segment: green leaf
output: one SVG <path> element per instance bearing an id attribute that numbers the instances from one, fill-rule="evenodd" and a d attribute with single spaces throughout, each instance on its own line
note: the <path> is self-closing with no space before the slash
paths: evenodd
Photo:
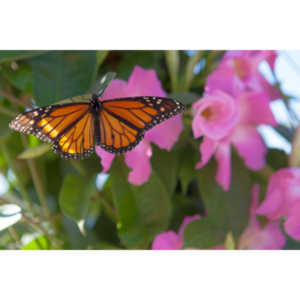
<path id="1" fill-rule="evenodd" d="M 157 71 L 161 70 L 161 61 L 163 58 L 163 51 L 146 51 L 117 51 L 111 52 L 116 55 L 122 55 L 122 58 L 116 70 L 118 77 L 122 79 L 127 80 L 129 76 L 132 72 L 135 66 L 139 66 L 145 69 L 153 69 Z"/>
<path id="2" fill-rule="evenodd" d="M 191 223 L 186 227 L 184 235 L 184 246 L 190 248 L 209 248 L 219 244 L 223 244 L 227 233 L 231 231 L 233 236 L 236 240 L 246 227 L 249 219 L 249 212 L 251 200 L 251 189 L 252 185 L 249 173 L 240 158 L 233 152 L 232 163 L 232 177 L 230 190 L 226 192 L 218 184 L 215 179 L 216 173 L 216 165 L 213 161 L 199 171 L 199 188 L 208 216 Z M 209 235 L 205 230 L 209 230 Z"/>
<path id="3" fill-rule="evenodd" d="M 89 180 L 87 177 L 73 174 L 69 174 L 65 179 L 62 186 L 59 197 L 59 202 L 62 212 L 66 215 L 77 221 L 84 219 L 87 215 L 91 197 L 96 188 L 95 185 L 95 178 L 93 177 Z"/>
<path id="4" fill-rule="evenodd" d="M 145 243 L 145 237 L 143 232 L 142 223 L 141 217 L 140 217 L 136 201 L 135 196 L 129 183 L 127 178 L 128 172 L 122 160 L 118 156 L 114 161 L 110 171 L 111 179 L 111 186 L 113 197 L 114 203 L 118 213 L 119 219 L 117 226 L 119 235 L 122 242 L 127 248 L 137 248 L 142 247 Z"/>
<path id="5" fill-rule="evenodd" d="M 167 187 L 161 179 L 161 176 L 158 176 L 157 172 L 153 168 L 151 176 L 148 181 L 144 184 L 140 186 L 132 186 L 136 200 L 137 205 L 140 217 L 142 221 L 144 231 L 146 232 L 149 239 L 152 240 L 158 233 L 166 230 L 169 223 L 171 212 L 172 207 L 171 206 L 170 191 L 168 191 Z"/>
<path id="6" fill-rule="evenodd" d="M 13 61 L 17 60 L 30 58 L 44 53 L 47 51 L 41 51 L 35 50 L 31 51 L 19 50 L 3 50 L 1 51 L 0 52 L 0 63 Z"/>
<path id="7" fill-rule="evenodd" d="M 140 186 L 134 186 L 128 183 L 128 170 L 125 166 L 122 160 L 119 158 L 114 161 L 111 171 L 111 186 L 114 202 L 119 216 L 118 229 L 119 235 L 122 242 L 127 248 L 147 248 L 155 235 L 162 231 L 166 230 L 168 225 L 171 211 L 171 203 L 169 194 L 167 189 L 155 170 L 153 169 L 151 176 L 147 182 Z"/>
<path id="8" fill-rule="evenodd" d="M 175 92 L 177 93 L 172 93 L 167 96 L 175 100 L 177 100 L 183 104 L 186 105 L 190 105 L 196 101 L 200 99 L 200 97 L 198 94 L 190 92 Z"/>
<path id="9" fill-rule="evenodd" d="M 33 84 L 33 80 L 32 71 L 30 65 L 26 62 L 21 62 L 23 63 L 19 63 L 17 69 L 7 68 L 3 68 L 2 73 L 3 77 L 5 77 L 12 85 L 21 90 L 29 93 L 32 94 Z"/>
<path id="10" fill-rule="evenodd" d="M 87 247 L 87 243 L 86 239 L 82 234 L 79 229 L 78 225 L 75 221 L 68 217 L 65 216 L 56 220 L 56 226 L 58 229 L 58 238 L 64 241 L 65 243 L 63 247 L 63 249 L 86 249 Z"/>
<path id="11" fill-rule="evenodd" d="M 36 238 L 24 246 L 23 247 L 22 249 L 25 250 L 49 250 L 51 249 L 49 241 L 47 237 L 45 236 L 41 236 Z"/>
<path id="12" fill-rule="evenodd" d="M 187 225 L 184 232 L 184 248 L 208 249 L 223 243 L 225 236 L 223 229 L 208 218 L 202 218 L 204 219 L 199 219 L 192 222 Z"/>
<path id="13" fill-rule="evenodd" d="M 281 150 L 277 149 L 270 149 L 267 153 L 266 160 L 268 165 L 271 166 L 274 171 L 278 170 L 279 169 L 287 167 L 288 163 L 288 158 L 285 152 Z"/>
<path id="14" fill-rule="evenodd" d="M 99 68 L 107 56 L 108 55 L 109 51 L 105 50 L 106 51 L 97 51 L 96 56 L 97 54 L 97 65 Z"/>
<path id="15" fill-rule="evenodd" d="M 32 147 L 27 149 L 19 155 L 16 157 L 19 159 L 30 159 L 38 157 L 48 152 L 51 148 L 52 147 L 48 144 L 41 144 L 35 147 Z"/>
<path id="16" fill-rule="evenodd" d="M 170 151 L 160 149 L 154 145 L 152 146 L 153 152 L 151 160 L 152 169 L 156 171 L 156 174 L 160 179 L 170 196 L 172 196 L 175 189 L 178 177 L 179 159 L 179 151 L 174 148 Z"/>
<path id="17" fill-rule="evenodd" d="M 199 170 L 196 170 L 195 168 L 197 161 L 196 153 L 194 152 L 192 147 L 188 146 L 182 148 L 180 157 L 180 161 L 179 176 L 183 191 L 184 195 L 187 191 L 188 185 L 189 185 L 191 181 L 197 177 L 198 175 Z"/>
<path id="18" fill-rule="evenodd" d="M 51 104 L 70 97 L 85 94 L 95 79 L 97 68 L 97 60 L 96 51 L 57 51 L 42 55 L 41 55 L 30 60 L 33 72 L 34 84 L 34 91 L 35 99 L 38 105 L 43 106 Z"/>
<path id="19" fill-rule="evenodd" d="M 13 118 L 7 115 L 1 114 L 0 117 L 0 136 L 1 138 L 7 135 L 7 134 L 11 133 L 11 131 L 8 125 L 9 123 L 12 119 Z M 0 108 L 1 110 L 1 106 Z"/>

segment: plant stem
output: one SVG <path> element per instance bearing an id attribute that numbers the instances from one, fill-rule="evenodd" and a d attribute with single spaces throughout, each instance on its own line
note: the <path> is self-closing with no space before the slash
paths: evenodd
<path id="1" fill-rule="evenodd" d="M 57 245 L 58 241 L 53 237 L 50 234 L 44 227 L 40 225 L 40 220 L 37 220 L 28 216 L 22 211 L 22 221 L 23 221 L 29 224 L 36 229 L 42 232 L 49 240 L 52 246 L 53 245 Z M 9 229 L 10 233 L 17 242 L 20 242 L 20 238 L 15 238 L 18 237 L 19 237 L 17 233 L 13 227 L 13 231 L 10 230 L 11 227 L 7 228 Z M 18 203 L 14 203 L 1 197 L 0 198 L 0 203 L 10 204 L 12 203 L 17 205 L 21 205 Z M 23 210 L 24 210 L 23 206 L 22 209 Z"/>
<path id="2" fill-rule="evenodd" d="M 39 222 L 29 217 L 24 214 L 22 216 L 23 221 L 29 223 L 31 226 L 40 231 L 48 238 L 51 243 L 55 244 L 53 238 L 47 230 L 41 226 Z"/>
<path id="3" fill-rule="evenodd" d="M 187 63 L 183 87 L 183 91 L 188 91 L 192 82 L 194 75 L 194 69 L 197 63 L 200 62 L 201 58 L 203 57 L 204 51 L 197 51 L 195 54 L 190 57 Z"/>
<path id="4" fill-rule="evenodd" d="M 179 54 L 177 50 L 172 50 L 168 51 L 165 51 L 165 56 L 168 69 L 170 75 L 171 83 L 171 90 L 172 92 L 176 92 L 178 89 L 178 79 L 179 61 Z"/>
<path id="5" fill-rule="evenodd" d="M 116 210 L 112 204 L 108 201 L 106 200 L 104 195 L 102 194 L 104 193 L 99 192 L 99 195 L 102 203 L 106 211 L 106 212 L 111 219 L 116 223 L 117 223 L 119 218 Z"/>
<path id="6" fill-rule="evenodd" d="M 14 117 L 16 116 L 16 112 L 15 114 L 13 111 L 11 111 L 8 109 L 2 106 L 0 106 L 0 113 L 1 113 L 10 117 Z"/>
<path id="7" fill-rule="evenodd" d="M 33 180 L 34 185 L 37 193 L 46 218 L 51 222 L 54 232 L 55 230 L 55 225 L 51 217 L 51 213 L 46 200 L 46 197 L 43 186 L 37 171 L 34 160 L 32 159 L 27 159 L 27 163 L 31 173 Z M 28 143 L 26 137 L 22 135 L 21 137 L 22 139 L 23 144 L 25 148 L 28 148 Z"/>
<path id="8" fill-rule="evenodd" d="M 262 178 L 268 182 L 270 177 L 271 177 L 274 172 L 274 170 L 268 165 L 266 165 L 263 169 L 256 171 L 256 175 L 257 174 Z"/>
<path id="9" fill-rule="evenodd" d="M 8 231 L 12 238 L 15 240 L 17 247 L 20 247 L 21 245 L 20 239 L 19 235 L 15 229 L 14 226 L 10 226 L 9 228 L 8 226 Z"/>
<path id="10" fill-rule="evenodd" d="M 6 98 L 7 98 L 11 101 L 26 108 L 27 108 L 31 106 L 27 104 L 22 101 L 13 95 L 0 89 L 0 95 L 1 95 Z"/>

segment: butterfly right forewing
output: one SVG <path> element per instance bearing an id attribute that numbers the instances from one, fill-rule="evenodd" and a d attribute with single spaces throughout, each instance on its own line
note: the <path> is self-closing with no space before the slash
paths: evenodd
<path id="1" fill-rule="evenodd" d="M 184 110 L 184 106 L 176 100 L 158 97 L 135 97 L 131 98 L 127 98 L 108 100 L 102 102 L 102 108 L 99 120 L 101 137 L 100 146 L 106 150 L 113 153 L 120 153 L 129 151 L 139 143 L 143 137 L 146 130 L 148 130 L 165 120 L 174 116 Z"/>

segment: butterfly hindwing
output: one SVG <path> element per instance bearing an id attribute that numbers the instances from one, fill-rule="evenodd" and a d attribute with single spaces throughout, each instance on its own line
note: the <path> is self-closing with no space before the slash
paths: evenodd
<path id="1" fill-rule="evenodd" d="M 66 159 L 74 159 L 83 158 L 87 157 L 93 153 L 94 149 L 94 132 L 93 119 L 92 114 L 86 112 L 86 113 L 79 118 L 70 126 L 60 134 L 53 144 L 53 150 L 61 156 Z"/>

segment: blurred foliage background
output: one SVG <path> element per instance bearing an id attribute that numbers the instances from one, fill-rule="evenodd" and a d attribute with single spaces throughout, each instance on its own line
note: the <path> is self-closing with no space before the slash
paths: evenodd
<path id="1" fill-rule="evenodd" d="M 185 216 L 197 214 L 205 215 L 206 210 L 210 210 L 210 215 L 203 221 L 194 223 L 185 234 L 185 247 L 200 248 L 208 248 L 223 243 L 229 232 L 236 240 L 248 224 L 251 196 L 250 189 L 255 181 L 261 184 L 261 195 L 265 190 L 269 174 L 267 168 L 259 172 L 248 171 L 238 156 L 233 152 L 233 173 L 231 189 L 225 193 L 215 181 L 216 166 L 214 160 L 199 171 L 194 168 L 199 158 L 199 141 L 193 138 L 191 128 L 192 116 L 190 110 L 191 104 L 202 96 L 206 77 L 215 69 L 223 55 L 223 51 L 195 51 L 191 53 L 184 51 L 0 51 L 0 171 L 9 186 L 0 197 L 0 249 L 150 249 L 153 239 L 158 233 L 169 230 L 177 230 Z M 115 160 L 106 180 L 99 176 L 101 172 L 100 158 L 95 154 L 90 158 L 80 161 L 65 161 L 51 151 L 49 146 L 30 135 L 22 135 L 7 128 L 9 121 L 19 113 L 32 106 L 32 98 L 36 106 L 46 106 L 69 97 L 87 93 L 92 86 L 107 72 L 117 72 L 117 78 L 127 80 L 135 65 L 148 69 L 154 69 L 168 95 L 182 102 L 188 107 L 183 118 L 185 126 L 179 140 L 170 152 L 160 149 L 154 145 L 151 161 L 153 171 L 149 181 L 141 186 L 133 186 L 127 181 L 128 170 L 121 156 Z M 274 171 L 286 165 L 286 155 L 278 150 L 269 150 L 267 158 L 268 164 Z M 299 243 L 289 239 L 285 248 L 299 248 Z M 279 128 L 284 136 L 289 134 L 283 128 Z"/>

